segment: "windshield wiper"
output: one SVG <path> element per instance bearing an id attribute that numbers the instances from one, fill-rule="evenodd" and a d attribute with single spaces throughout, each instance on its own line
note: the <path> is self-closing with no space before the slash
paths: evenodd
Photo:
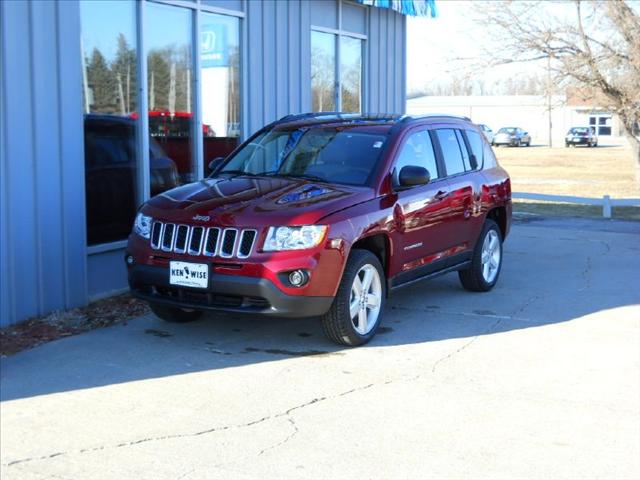
<path id="1" fill-rule="evenodd" d="M 318 176 L 311 174 L 281 174 L 282 177 L 296 178 L 314 181 L 326 182 L 330 181 L 328 179 Z"/>

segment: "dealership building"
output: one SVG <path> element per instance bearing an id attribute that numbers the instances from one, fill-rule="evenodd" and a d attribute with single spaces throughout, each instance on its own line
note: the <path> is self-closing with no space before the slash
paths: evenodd
<path id="1" fill-rule="evenodd" d="M 74 0 L 0 1 L 1 76 L 0 175 L 0 322 L 2 326 L 56 310 L 72 308 L 127 289 L 123 250 L 137 207 L 147 199 L 177 185 L 205 177 L 210 159 L 225 155 L 262 126 L 285 115 L 308 111 L 403 112 L 405 103 L 406 15 L 434 15 L 434 0 Z"/>

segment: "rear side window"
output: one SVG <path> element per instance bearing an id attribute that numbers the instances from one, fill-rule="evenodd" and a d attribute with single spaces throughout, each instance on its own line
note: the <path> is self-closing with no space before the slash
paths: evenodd
<path id="1" fill-rule="evenodd" d="M 396 178 L 403 166 L 413 165 L 414 166 L 421 166 L 427 169 L 432 180 L 439 177 L 437 169 L 436 159 L 429 133 L 425 130 L 414 133 L 409 136 L 405 142 L 396 160 L 395 173 Z"/>
<path id="2" fill-rule="evenodd" d="M 466 148 L 464 145 L 460 146 L 456 132 L 454 129 L 438 129 L 436 132 L 440 145 L 444 159 L 447 175 L 454 175 L 465 171 L 465 166 L 461 148 Z"/>
<path id="3" fill-rule="evenodd" d="M 483 161 L 483 153 L 484 143 L 481 134 L 475 131 L 471 130 L 465 130 L 468 142 L 471 149 L 471 152 L 474 158 L 471 159 L 471 164 L 473 167 L 475 169 L 482 165 Z M 474 160 L 475 158 L 475 166 L 473 160 Z"/>

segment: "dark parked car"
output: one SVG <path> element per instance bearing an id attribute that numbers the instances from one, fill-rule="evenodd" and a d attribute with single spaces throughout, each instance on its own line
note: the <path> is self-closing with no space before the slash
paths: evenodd
<path id="1" fill-rule="evenodd" d="M 137 205 L 135 123 L 131 118 L 112 115 L 87 114 L 84 119 L 85 141 L 85 165 L 87 221 L 87 236 L 89 245 L 108 242 L 124 238 L 130 231 Z M 149 142 L 150 170 L 150 189 L 152 195 L 179 185 L 176 166 L 154 139 L 150 137 Z"/>
<path id="2" fill-rule="evenodd" d="M 495 135 L 492 143 L 496 146 L 506 145 L 509 146 L 530 146 L 531 142 L 531 136 L 525 131 L 518 127 L 502 127 Z"/>
<path id="3" fill-rule="evenodd" d="M 387 296 L 394 290 L 437 275 L 457 271 L 463 287 L 472 291 L 489 291 L 496 285 L 502 264 L 502 243 L 509 231 L 512 210 L 509 174 L 499 166 L 480 129 L 466 118 L 445 116 L 368 116 L 337 114 L 305 114 L 288 116 L 261 129 L 216 168 L 209 178 L 163 193 L 140 207 L 125 255 L 132 294 L 149 302 L 155 314 L 168 321 L 180 322 L 196 319 L 205 310 L 220 310 L 266 316 L 321 317 L 327 336 L 337 344 L 358 345 L 371 340 L 380 324 Z"/>
<path id="4" fill-rule="evenodd" d="M 598 138 L 593 127 L 572 127 L 567 133 L 565 140 L 565 147 L 580 145 L 584 145 L 588 147 L 596 147 L 598 144 Z"/>

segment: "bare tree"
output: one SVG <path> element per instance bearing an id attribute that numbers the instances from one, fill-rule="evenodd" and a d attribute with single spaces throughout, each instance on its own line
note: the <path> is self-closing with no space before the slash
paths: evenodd
<path id="1" fill-rule="evenodd" d="M 499 47 L 490 49 L 493 64 L 548 60 L 554 79 L 553 85 L 574 85 L 590 93 L 619 117 L 633 150 L 636 160 L 640 165 L 640 139 L 634 135 L 640 122 L 640 16 L 638 5 L 626 0 L 574 0 L 572 8 L 563 8 L 562 4 L 539 1 L 484 2 L 475 7 L 480 19 L 488 28 Z"/>

